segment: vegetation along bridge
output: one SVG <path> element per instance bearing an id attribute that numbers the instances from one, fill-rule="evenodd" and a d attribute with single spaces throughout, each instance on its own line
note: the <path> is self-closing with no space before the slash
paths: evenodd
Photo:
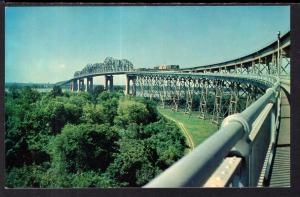
<path id="1" fill-rule="evenodd" d="M 72 91 L 90 91 L 93 87 L 93 77 L 101 75 L 105 76 L 105 89 L 113 91 L 113 75 L 126 74 L 126 94 L 145 97 L 158 100 L 164 105 L 171 105 L 175 112 L 182 105 L 188 115 L 196 107 L 199 112 L 199 118 L 210 119 L 220 125 L 219 130 L 192 151 L 151 181 L 143 187 L 209 187 L 280 186 L 290 186 L 290 107 L 289 103 L 290 89 L 290 32 L 281 36 L 278 32 L 278 39 L 262 49 L 243 57 L 220 63 L 182 69 L 175 71 L 151 70 L 142 71 L 134 68 L 129 61 L 106 58 L 104 63 L 88 65 L 81 71 L 76 72 L 72 79 L 57 83 L 57 85 L 69 85 Z M 194 97 L 199 97 L 199 102 L 195 103 Z"/>

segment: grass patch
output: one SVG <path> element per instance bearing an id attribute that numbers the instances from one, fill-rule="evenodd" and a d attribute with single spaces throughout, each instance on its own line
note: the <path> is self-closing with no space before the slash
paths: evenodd
<path id="1" fill-rule="evenodd" d="M 190 115 L 186 114 L 182 111 L 175 112 L 168 108 L 166 108 L 158 107 L 158 109 L 159 113 L 167 118 L 169 117 L 169 118 L 173 119 L 177 122 L 181 122 L 184 126 L 190 135 L 193 141 L 195 146 L 199 145 L 201 143 L 215 132 L 218 130 L 218 126 L 210 121 L 211 120 L 205 120 L 198 118 L 196 113 Z"/>

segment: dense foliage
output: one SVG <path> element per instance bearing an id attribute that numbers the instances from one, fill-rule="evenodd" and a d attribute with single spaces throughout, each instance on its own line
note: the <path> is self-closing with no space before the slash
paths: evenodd
<path id="1" fill-rule="evenodd" d="M 184 155 L 185 140 L 178 128 L 172 123 L 159 116 L 157 112 L 155 103 L 146 99 L 127 97 L 119 93 L 109 93 L 98 87 L 93 93 L 80 93 L 79 95 L 61 91 L 60 87 L 54 87 L 52 91 L 47 93 L 39 92 L 28 87 L 18 89 L 12 86 L 5 94 L 5 145 L 6 187 L 103 187 L 142 186 Z"/>

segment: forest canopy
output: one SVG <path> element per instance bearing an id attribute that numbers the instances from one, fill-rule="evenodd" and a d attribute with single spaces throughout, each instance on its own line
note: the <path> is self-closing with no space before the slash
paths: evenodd
<path id="1" fill-rule="evenodd" d="M 5 145 L 6 187 L 47 187 L 51 188 L 72 187 L 138 187 L 144 185 L 183 156 L 186 147 L 185 139 L 175 124 L 166 120 L 158 114 L 155 102 L 145 99 L 124 96 L 121 92 L 109 93 L 98 87 L 98 92 L 74 94 L 69 92 L 64 92 L 58 87 L 54 87 L 51 92 L 39 92 L 29 87 L 21 88 L 11 87 L 5 94 Z"/>

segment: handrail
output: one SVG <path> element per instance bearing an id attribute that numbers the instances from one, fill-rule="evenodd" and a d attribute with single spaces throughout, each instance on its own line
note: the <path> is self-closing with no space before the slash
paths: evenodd
<path id="1" fill-rule="evenodd" d="M 220 129 L 209 138 L 193 150 L 192 152 L 185 156 L 144 186 L 145 188 L 152 187 L 197 187 L 201 186 L 206 182 L 208 178 L 220 164 L 229 152 L 240 140 L 247 139 L 253 123 L 264 108 L 268 102 L 275 102 L 276 98 L 278 95 L 279 82 L 276 82 L 272 88 L 267 89 L 266 93 L 241 113 L 232 115 L 225 118 Z"/>

